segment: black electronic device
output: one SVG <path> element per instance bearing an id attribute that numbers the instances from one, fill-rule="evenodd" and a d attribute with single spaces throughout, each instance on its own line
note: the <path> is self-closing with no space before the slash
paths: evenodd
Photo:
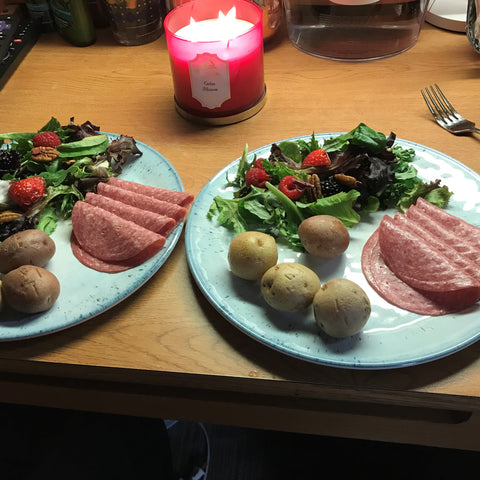
<path id="1" fill-rule="evenodd" d="M 4 85 L 28 52 L 38 39 L 39 33 L 39 29 L 37 25 L 31 21 L 23 9 L 21 5 L 9 5 L 0 11 L 0 90 Z"/>

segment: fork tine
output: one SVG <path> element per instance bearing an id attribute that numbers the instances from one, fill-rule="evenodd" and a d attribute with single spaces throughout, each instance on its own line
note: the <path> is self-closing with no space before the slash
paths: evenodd
<path id="1" fill-rule="evenodd" d="M 426 92 L 426 96 L 422 90 L 422 94 L 429 109 L 432 114 L 437 122 L 439 121 L 443 121 L 444 119 L 444 113 L 441 108 L 437 101 L 431 93 L 428 87 L 426 87 L 425 90 Z"/>
<path id="2" fill-rule="evenodd" d="M 435 118 L 437 117 L 436 113 L 426 95 L 423 89 L 422 88 L 421 93 L 427 106 L 431 113 L 434 117 Z"/>
<path id="3" fill-rule="evenodd" d="M 458 113 L 443 93 L 439 86 L 436 83 L 435 86 L 437 90 L 443 101 L 453 115 L 458 115 Z"/>
<path id="4" fill-rule="evenodd" d="M 439 91 L 440 95 L 437 93 L 433 87 L 430 87 L 432 93 L 436 100 L 436 105 L 438 105 L 437 110 L 439 107 L 442 113 L 443 113 L 443 117 L 448 116 L 446 117 L 451 117 L 455 118 L 455 110 L 451 106 L 451 110 L 448 105 L 451 105 L 441 91 L 440 89 Z M 438 88 L 437 84 L 436 87 Z"/>

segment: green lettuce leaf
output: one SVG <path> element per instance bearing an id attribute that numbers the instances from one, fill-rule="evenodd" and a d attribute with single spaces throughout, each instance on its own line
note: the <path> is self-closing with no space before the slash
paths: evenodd
<path id="1" fill-rule="evenodd" d="M 298 208 L 304 212 L 304 218 L 315 215 L 330 215 L 336 217 L 344 223 L 346 227 L 352 227 L 360 221 L 360 215 L 354 210 L 353 206 L 360 193 L 356 190 L 350 190 L 347 192 L 341 192 L 332 196 L 319 199 L 312 203 L 304 204 L 306 203 L 297 202 Z"/>

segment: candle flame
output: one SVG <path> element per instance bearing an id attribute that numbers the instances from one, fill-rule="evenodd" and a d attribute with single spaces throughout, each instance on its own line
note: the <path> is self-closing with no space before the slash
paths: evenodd
<path id="1" fill-rule="evenodd" d="M 189 25 L 177 31 L 174 35 L 193 41 L 220 41 L 227 42 L 232 39 L 241 35 L 250 29 L 253 25 L 249 22 L 241 20 L 237 20 L 236 15 L 236 8 L 232 7 L 226 15 L 221 11 L 219 11 L 218 18 L 214 18 L 197 22 L 191 16 Z"/>
<path id="2" fill-rule="evenodd" d="M 227 15 L 226 15 L 221 11 L 219 11 L 218 17 L 218 21 L 222 26 L 227 24 L 228 22 L 236 19 L 236 7 L 232 7 L 227 13 Z M 194 17 L 190 17 L 190 25 L 192 25 L 196 24 L 196 21 L 192 18 Z"/>

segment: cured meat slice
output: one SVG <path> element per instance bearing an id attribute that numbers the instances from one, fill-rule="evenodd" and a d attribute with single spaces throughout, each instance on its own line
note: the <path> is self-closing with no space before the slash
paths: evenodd
<path id="1" fill-rule="evenodd" d="M 408 210 L 407 215 L 396 213 L 393 219 L 394 224 L 411 232 L 421 237 L 430 246 L 450 259 L 452 263 L 457 268 L 464 271 L 478 282 L 480 282 L 480 270 L 474 254 L 479 255 L 479 252 L 472 252 L 468 247 L 464 248 L 460 241 L 456 242 L 439 224 L 435 224 L 435 228 L 425 226 L 429 223 L 435 223 L 427 218 L 418 219 L 414 216 L 408 215 Z"/>
<path id="2" fill-rule="evenodd" d="M 149 196 L 127 190 L 105 183 L 99 183 L 97 186 L 97 193 L 132 206 L 146 210 L 172 218 L 178 223 L 179 223 L 185 218 L 187 210 L 183 207 L 174 203 L 158 200 Z"/>
<path id="3" fill-rule="evenodd" d="M 413 288 L 428 292 L 442 292 L 466 289 L 472 289 L 478 292 L 477 298 L 480 297 L 480 282 L 471 277 L 465 270 L 458 268 L 452 260 L 431 245 L 422 237 L 407 229 L 395 224 L 392 218 L 385 216 L 382 220 L 378 230 L 380 251 L 385 263 L 394 273 L 398 277 Z"/>
<path id="4" fill-rule="evenodd" d="M 414 210 L 420 210 L 437 223 L 440 224 L 449 232 L 455 236 L 457 241 L 470 242 L 474 249 L 480 250 L 480 228 L 473 225 L 460 218 L 455 216 L 420 197 L 417 201 L 413 209 Z"/>
<path id="5" fill-rule="evenodd" d="M 362 251 L 361 261 L 364 274 L 368 282 L 379 295 L 390 303 L 400 308 L 422 315 L 426 315 L 437 316 L 447 314 L 462 309 L 470 304 L 462 305 L 443 305 L 436 302 L 419 291 L 406 284 L 395 275 L 388 267 L 385 263 L 381 255 L 378 239 L 379 233 L 377 229 L 367 241 Z"/>
<path id="6" fill-rule="evenodd" d="M 113 199 L 102 195 L 96 194 L 92 192 L 88 192 L 84 200 L 90 204 L 108 211 L 120 217 L 133 222 L 147 229 L 166 237 L 170 234 L 177 224 L 175 220 L 169 217 L 146 210 L 135 207 Z"/>
<path id="7" fill-rule="evenodd" d="M 116 273 L 130 269 L 133 265 L 123 264 L 119 262 L 115 263 L 107 262 L 99 259 L 91 255 L 82 248 L 78 242 L 74 234 L 72 232 L 71 241 L 71 245 L 72 251 L 75 257 L 84 265 L 95 270 L 106 273 Z"/>
<path id="8" fill-rule="evenodd" d="M 461 220 L 462 224 L 451 220 L 451 215 L 444 211 L 447 216 L 439 215 L 437 211 L 432 209 L 428 212 L 424 209 L 418 207 L 418 203 L 408 210 L 405 215 L 410 219 L 421 226 L 425 231 L 430 233 L 444 243 L 449 245 L 462 254 L 469 257 L 471 263 L 480 263 L 480 229 Z"/>
<path id="9" fill-rule="evenodd" d="M 89 254 L 101 260 L 108 262 L 120 262 L 134 259 L 139 264 L 151 257 L 161 249 L 165 243 L 165 238 L 132 222 L 125 220 L 102 209 L 81 201 L 75 203 L 72 213 L 72 223 L 73 233 L 79 245 Z"/>
<path id="10" fill-rule="evenodd" d="M 194 199 L 193 195 L 185 192 L 175 191 L 157 187 L 147 186 L 142 184 L 121 179 L 117 177 L 111 177 L 108 182 L 109 185 L 115 186 L 120 188 L 152 197 L 158 200 L 175 203 L 187 209 L 192 204 Z"/>
<path id="11" fill-rule="evenodd" d="M 472 305 L 480 299 L 480 282 L 478 248 L 472 248 L 471 244 L 479 241 L 480 229 L 433 206 L 424 206 L 421 200 L 404 214 L 396 214 L 393 219 L 387 216 L 382 219 L 379 227 L 367 241 L 362 252 L 362 268 L 367 280 L 374 290 L 391 303 L 401 308 L 424 315 L 441 315 L 462 310 Z M 469 239 L 459 238 L 451 232 L 459 232 Z"/>

